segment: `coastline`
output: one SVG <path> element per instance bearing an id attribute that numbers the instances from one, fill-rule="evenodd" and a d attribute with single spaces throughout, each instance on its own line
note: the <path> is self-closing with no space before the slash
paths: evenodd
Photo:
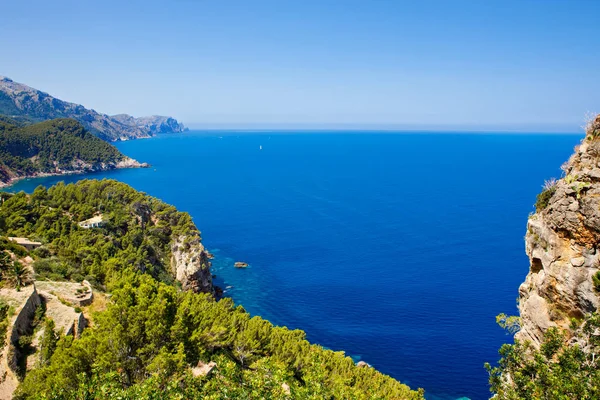
<path id="1" fill-rule="evenodd" d="M 115 164 L 109 165 L 103 165 L 98 168 L 94 168 L 77 170 L 64 170 L 57 172 L 42 172 L 31 175 L 27 175 L 11 178 L 11 180 L 7 182 L 0 181 L 0 190 L 8 188 L 14 185 L 21 180 L 58 176 L 64 176 L 89 173 L 92 172 L 107 171 L 119 169 L 140 168 L 149 168 L 151 165 L 147 163 L 141 163 L 134 159 L 127 157 Z"/>

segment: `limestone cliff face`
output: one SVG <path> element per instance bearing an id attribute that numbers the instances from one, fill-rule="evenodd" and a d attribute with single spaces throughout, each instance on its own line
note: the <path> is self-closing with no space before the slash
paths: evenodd
<path id="1" fill-rule="evenodd" d="M 190 290 L 197 292 L 209 293 L 214 294 L 214 289 L 212 283 L 212 276 L 210 270 L 210 262 L 208 258 L 208 254 L 201 243 L 199 236 L 179 236 L 173 240 L 171 247 L 171 266 L 176 279 L 181 282 L 183 290 Z"/>
<path id="2" fill-rule="evenodd" d="M 600 115 L 588 127 L 586 137 L 581 144 L 575 148 L 575 152 L 563 167 L 564 176 L 554 184 L 550 184 L 545 190 L 546 200 L 538 203 L 538 211 L 529 218 L 526 237 L 526 251 L 530 261 L 530 270 L 525 281 L 519 288 L 519 309 L 521 317 L 521 329 L 516 339 L 529 340 L 535 345 L 539 345 L 546 330 L 552 326 L 568 329 L 572 318 L 580 318 L 596 310 L 600 304 L 599 293 L 594 287 L 592 277 L 600 268 Z"/>

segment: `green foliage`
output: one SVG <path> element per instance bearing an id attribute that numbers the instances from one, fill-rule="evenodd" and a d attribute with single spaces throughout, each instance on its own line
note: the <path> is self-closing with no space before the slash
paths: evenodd
<path id="1" fill-rule="evenodd" d="M 576 198 L 579 200 L 581 197 L 581 193 L 591 187 L 591 183 L 587 182 L 576 182 L 575 184 L 571 186 L 572 188 L 576 193 Z"/>
<path id="2" fill-rule="evenodd" d="M 597 271 L 592 277 L 594 288 L 598 291 L 600 291 L 600 271 Z"/>
<path id="3" fill-rule="evenodd" d="M 596 356 L 600 350 L 600 338 L 597 334 L 600 324 L 600 316 L 595 313 L 587 317 L 570 341 L 564 332 L 554 327 L 547 330 L 542 344 L 538 350 L 528 342 L 515 341 L 513 345 L 503 345 L 499 352 L 501 356 L 498 366 L 485 365 L 490 375 L 491 391 L 496 394 L 496 399 L 596 399 L 600 398 L 600 358 Z"/>
<path id="4" fill-rule="evenodd" d="M 555 192 L 557 187 L 553 186 L 552 187 L 546 188 L 540 193 L 537 196 L 535 206 L 537 212 L 539 212 L 545 209 L 548 205 L 551 198 Z"/>
<path id="5" fill-rule="evenodd" d="M 9 314 L 10 309 L 9 305 L 5 303 L 6 302 L 0 300 L 0 337 L 5 338 L 6 336 L 7 331 L 9 323 Z M 0 348 L 0 352 L 4 348 L 5 342 L 3 341 L 2 340 Z"/>
<path id="6" fill-rule="evenodd" d="M 5 273 L 7 279 L 18 291 L 30 280 L 31 276 L 29 270 L 25 267 L 18 261 L 14 261 L 11 266 L 9 266 Z"/>
<path id="7" fill-rule="evenodd" d="M 0 120 L 0 180 L 9 181 L 9 171 L 18 176 L 27 176 L 39 173 L 49 173 L 64 170 L 94 169 L 103 163 L 115 163 L 125 158 L 115 147 L 91 134 L 77 121 L 70 119 L 57 119 L 38 123 L 33 125 L 20 126 L 5 118 Z M 76 165 L 80 162 L 87 165 Z"/>
<path id="8" fill-rule="evenodd" d="M 36 258 L 33 267 L 39 279 L 66 280 L 81 281 L 85 278 L 93 284 L 102 285 L 111 274 L 128 266 L 165 281 L 172 280 L 170 273 L 171 242 L 174 237 L 182 236 L 198 241 L 200 234 L 187 213 L 178 212 L 175 208 L 145 194 L 136 191 L 125 184 L 112 180 L 84 180 L 74 184 L 58 184 L 48 190 L 42 187 L 37 188 L 32 195 L 18 193 L 7 198 L 0 207 L 0 235 L 26 237 L 40 240 L 45 245 L 31 253 Z M 108 223 L 103 228 L 87 229 L 80 228 L 77 223 L 93 216 L 101 212 Z"/>
<path id="9" fill-rule="evenodd" d="M 508 316 L 503 313 L 496 316 L 496 323 L 502 328 L 507 330 L 510 334 L 514 334 L 520 330 L 520 317 L 516 316 Z"/>
<path id="10" fill-rule="evenodd" d="M 48 317 L 45 322 L 44 327 L 43 335 L 40 341 L 40 366 L 45 366 L 49 364 L 52 355 L 56 349 L 59 338 L 55 331 L 55 324 L 53 320 Z"/>
<path id="11" fill-rule="evenodd" d="M 357 368 L 353 361 L 342 353 L 324 349 L 306 341 L 304 332 L 277 327 L 258 317 L 252 317 L 229 299 L 216 301 L 208 295 L 179 291 L 174 287 L 159 282 L 144 274 L 125 271 L 110 282 L 111 302 L 105 311 L 94 316 L 94 325 L 77 340 L 67 337 L 60 338 L 49 364 L 28 373 L 15 398 L 51 398 L 74 399 L 87 392 L 91 397 L 143 399 L 176 398 L 236 399 L 279 398 L 317 399 L 328 398 L 369 399 L 421 399 L 422 395 L 371 368 Z M 190 369 L 200 361 L 207 362 L 213 360 L 218 366 L 209 377 L 194 377 Z M 291 395 L 285 394 L 287 384 Z"/>

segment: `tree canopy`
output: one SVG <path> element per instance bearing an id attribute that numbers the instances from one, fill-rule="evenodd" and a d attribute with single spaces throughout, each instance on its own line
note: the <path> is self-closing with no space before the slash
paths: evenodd
<path id="1" fill-rule="evenodd" d="M 0 179 L 7 182 L 11 176 L 29 176 L 38 173 L 50 173 L 61 170 L 95 169 L 101 164 L 116 163 L 126 158 L 116 147 L 96 137 L 90 133 L 78 122 L 72 119 L 56 119 L 24 126 L 9 118 L 0 116 Z"/>

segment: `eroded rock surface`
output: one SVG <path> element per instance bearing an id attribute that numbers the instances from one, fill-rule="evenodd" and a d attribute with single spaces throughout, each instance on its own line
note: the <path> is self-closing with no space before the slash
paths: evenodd
<path id="1" fill-rule="evenodd" d="M 178 236 L 173 242 L 171 248 L 171 266 L 177 280 L 181 282 L 183 290 L 190 290 L 197 292 L 210 293 L 214 295 L 214 289 L 212 283 L 212 275 L 210 271 L 210 263 L 207 252 L 202 245 L 198 236 Z"/>
<path id="2" fill-rule="evenodd" d="M 539 345 L 546 330 L 553 325 L 568 329 L 572 318 L 580 318 L 596 310 L 600 303 L 597 291 L 594 286 L 593 277 L 599 269 L 600 225 L 600 116 L 588 126 L 586 137 L 581 144 L 575 148 L 575 152 L 563 167 L 564 175 L 553 185 L 547 187 L 548 200 L 538 205 L 538 211 L 528 219 L 526 239 L 526 251 L 530 261 L 530 270 L 525 281 L 519 288 L 519 309 L 521 317 L 521 330 L 517 335 L 517 339 L 528 339 L 535 345 Z"/>

